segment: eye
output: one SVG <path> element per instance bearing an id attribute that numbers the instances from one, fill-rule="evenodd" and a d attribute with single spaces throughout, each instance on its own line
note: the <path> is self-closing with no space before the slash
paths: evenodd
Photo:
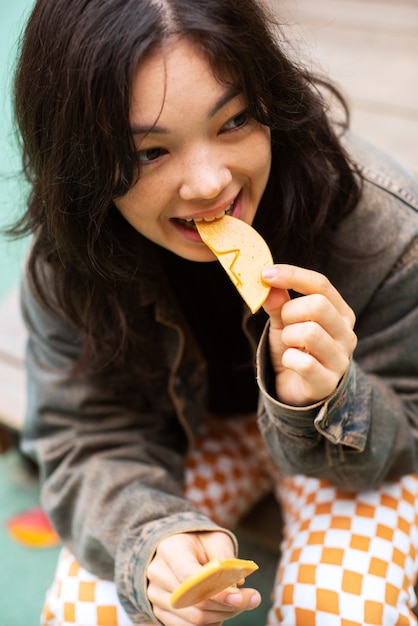
<path id="1" fill-rule="evenodd" d="M 244 110 L 233 117 L 224 124 L 221 131 L 235 130 L 244 126 L 245 126 L 250 116 L 248 110 Z"/>
<path id="2" fill-rule="evenodd" d="M 145 165 L 154 162 L 162 156 L 168 152 L 164 149 L 158 148 L 150 148 L 144 150 L 138 151 L 137 156 L 138 160 L 141 165 Z"/>

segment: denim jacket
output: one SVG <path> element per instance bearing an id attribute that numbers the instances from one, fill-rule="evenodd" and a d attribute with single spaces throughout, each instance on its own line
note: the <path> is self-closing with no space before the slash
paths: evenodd
<path id="1" fill-rule="evenodd" d="M 84 567 L 97 575 L 115 581 L 122 603 L 135 624 L 154 619 L 146 594 L 146 569 L 160 540 L 171 534 L 183 531 L 212 530 L 219 528 L 182 497 L 183 459 L 205 413 L 206 366 L 169 301 L 154 303 L 169 372 L 168 384 L 162 385 L 163 377 L 156 376 L 153 383 L 138 382 L 137 404 L 128 406 L 109 388 L 99 387 L 80 376 L 68 376 L 68 370 L 79 352 L 81 339 L 78 331 L 58 316 L 41 309 L 24 282 L 22 293 L 22 307 L 29 333 L 27 352 L 28 393 L 27 414 L 22 441 L 23 450 L 39 462 L 42 484 L 42 502 L 64 542 Z M 356 244 L 358 262 L 329 257 L 325 273 L 355 312 L 358 344 L 348 370 L 333 395 L 311 407 L 297 408 L 283 405 L 275 398 L 269 362 L 266 326 L 256 352 L 257 381 L 260 389 L 259 426 L 273 458 L 284 472 L 311 475 L 327 479 L 345 490 L 371 489 L 386 479 L 417 471 L 418 431 L 418 181 L 381 152 L 355 137 L 347 138 L 347 148 L 364 175 L 361 201 L 339 228 L 336 238 Z M 248 312 L 243 317 L 244 330 L 256 349 L 252 317 Z M 153 295 L 144 291 L 143 302 L 149 304 Z"/>

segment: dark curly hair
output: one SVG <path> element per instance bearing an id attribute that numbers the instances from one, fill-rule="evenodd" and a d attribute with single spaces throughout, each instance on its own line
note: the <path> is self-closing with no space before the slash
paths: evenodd
<path id="1" fill-rule="evenodd" d="M 129 226 L 116 209 L 112 200 L 128 191 L 138 172 L 129 119 L 132 80 L 138 65 L 149 54 L 164 47 L 172 36 L 187 38 L 207 58 L 217 78 L 244 90 L 252 116 L 272 129 L 272 170 L 254 224 L 271 246 L 275 260 L 317 268 L 333 246 L 333 234 L 341 219 L 355 206 L 359 191 L 356 177 L 328 115 L 322 87 L 327 86 L 349 114 L 339 93 L 291 59 L 287 44 L 270 12 L 255 0 L 37 0 L 23 35 L 14 91 L 15 114 L 21 138 L 24 169 L 32 190 L 25 216 L 10 231 L 15 235 L 35 234 L 27 268 L 35 293 L 49 308 L 58 307 L 82 331 L 85 346 L 81 361 L 101 368 L 125 362 L 137 339 L 134 329 L 150 320 L 146 313 L 135 309 L 138 293 L 147 280 L 155 286 L 161 273 L 156 247 Z M 145 351 L 150 359 L 155 350 Z"/>

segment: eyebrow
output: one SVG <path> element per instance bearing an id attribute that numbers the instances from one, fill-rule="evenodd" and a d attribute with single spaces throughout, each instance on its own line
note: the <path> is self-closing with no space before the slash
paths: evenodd
<path id="1" fill-rule="evenodd" d="M 234 87 L 225 92 L 208 112 L 208 119 L 212 118 L 227 104 L 241 93 L 240 89 Z M 147 125 L 141 125 L 133 124 L 131 127 L 131 131 L 133 135 L 146 135 L 150 133 L 155 134 L 169 134 L 170 131 L 166 128 L 157 124 Z"/>

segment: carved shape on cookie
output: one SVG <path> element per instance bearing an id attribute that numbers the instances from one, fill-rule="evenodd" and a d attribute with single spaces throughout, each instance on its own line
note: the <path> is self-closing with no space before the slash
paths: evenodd
<path id="1" fill-rule="evenodd" d="M 231 280 L 252 312 L 253 314 L 262 306 L 270 291 L 270 287 L 263 282 L 261 276 L 261 268 L 273 264 L 272 255 L 266 243 L 259 233 L 249 224 L 231 216 L 226 215 L 221 218 L 208 222 L 203 220 L 194 222 L 203 241 L 216 256 Z"/>

